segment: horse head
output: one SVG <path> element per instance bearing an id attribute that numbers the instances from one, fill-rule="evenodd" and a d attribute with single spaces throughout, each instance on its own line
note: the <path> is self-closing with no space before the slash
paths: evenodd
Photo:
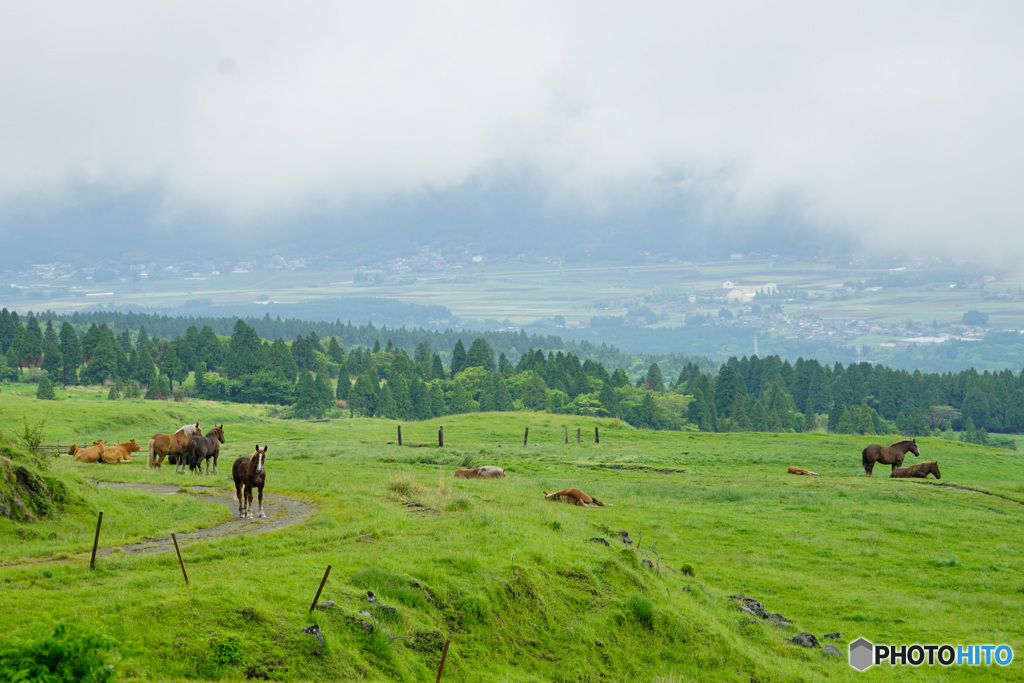
<path id="1" fill-rule="evenodd" d="M 223 429 L 223 425 L 216 426 L 211 432 L 216 432 L 216 436 L 220 443 L 223 444 L 225 443 L 224 433 Z"/>
<path id="2" fill-rule="evenodd" d="M 263 474 L 265 458 L 268 446 L 264 446 L 261 450 L 258 444 L 256 444 L 256 449 L 254 453 L 251 457 L 251 461 L 255 463 L 255 469 L 258 474 Z"/>
<path id="3" fill-rule="evenodd" d="M 932 474 L 934 474 L 936 479 L 941 479 L 941 475 L 938 466 L 937 461 L 931 463 L 930 470 Z"/>
<path id="4" fill-rule="evenodd" d="M 912 453 L 917 457 L 920 457 L 920 453 L 918 447 L 916 443 L 916 438 L 911 440 L 908 450 Z"/>

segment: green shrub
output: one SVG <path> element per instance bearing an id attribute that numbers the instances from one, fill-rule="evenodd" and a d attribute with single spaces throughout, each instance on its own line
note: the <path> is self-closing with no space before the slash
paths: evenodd
<path id="1" fill-rule="evenodd" d="M 0 679 L 12 681 L 91 681 L 100 682 L 114 680 L 113 665 L 103 663 L 105 652 L 113 648 L 114 641 L 106 636 L 89 633 L 79 628 L 59 623 L 55 628 L 52 636 L 17 646 L 10 646 L 0 649 Z"/>
<path id="2" fill-rule="evenodd" d="M 632 594 L 627 599 L 625 604 L 628 615 L 632 620 L 649 629 L 653 629 L 654 623 L 654 608 L 652 602 L 647 598 L 638 594 Z"/>

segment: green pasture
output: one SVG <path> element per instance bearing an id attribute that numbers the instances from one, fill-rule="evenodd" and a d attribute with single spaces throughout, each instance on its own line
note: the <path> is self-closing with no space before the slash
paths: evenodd
<path id="1" fill-rule="evenodd" d="M 24 643 L 48 635 L 61 619 L 117 641 L 110 660 L 124 679 L 435 680 L 445 638 L 451 640 L 443 681 L 748 681 L 1024 679 L 1024 461 L 1019 454 L 936 439 L 918 439 L 923 460 L 938 460 L 943 480 L 892 480 L 881 464 L 869 480 L 860 467 L 860 451 L 870 439 L 820 434 L 721 434 L 638 431 L 621 422 L 532 413 L 474 414 L 401 425 L 404 446 L 397 446 L 397 423 L 374 419 L 307 422 L 271 419 L 262 407 L 204 402 L 105 401 L 97 392 L 73 390 L 64 401 L 41 402 L 5 387 L 0 395 L 0 431 L 8 440 L 44 420 L 44 443 L 136 438 L 140 442 L 189 422 L 224 425 L 226 437 L 218 475 L 208 477 L 147 470 L 143 452 L 127 465 L 78 464 L 66 456 L 46 459 L 48 475 L 61 477 L 75 494 L 61 518 L 20 525 L 0 516 L 3 644 Z M 266 499 L 286 495 L 316 504 L 317 512 L 300 524 L 267 533 L 195 542 L 181 549 L 191 582 L 185 586 L 174 552 L 146 555 L 113 552 L 87 567 L 98 511 L 104 512 L 101 548 L 221 524 L 235 513 L 187 494 L 189 485 L 231 487 L 230 462 L 268 443 Z M 876 643 L 1009 644 L 1017 656 L 1011 667 L 852 669 L 846 662 L 847 643 L 862 636 Z M 614 506 L 584 509 L 544 500 L 541 492 L 577 487 Z M 740 611 L 730 596 L 743 593 L 793 622 L 783 629 Z M 181 485 L 185 496 L 97 488 L 95 480 Z M 453 480 L 456 468 L 483 464 L 505 467 L 506 479 Z M 786 642 L 804 630 L 840 647 L 842 658 Z M 321 598 L 337 606 L 306 616 L 327 565 L 332 568 Z M 324 648 L 300 630 L 314 622 L 326 635 Z M 789 476 L 790 464 L 808 468 L 821 477 Z M 377 606 L 364 601 L 368 589 L 379 597 Z M 626 530 L 634 543 L 624 546 L 619 531 Z M 438 428 L 444 427 L 444 448 L 437 447 Z"/>

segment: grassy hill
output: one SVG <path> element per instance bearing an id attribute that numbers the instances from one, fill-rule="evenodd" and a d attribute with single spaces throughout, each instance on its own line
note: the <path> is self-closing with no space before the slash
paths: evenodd
<path id="1" fill-rule="evenodd" d="M 541 414 L 476 414 L 402 425 L 404 446 L 397 446 L 395 422 L 361 419 L 314 423 L 270 419 L 261 407 L 212 403 L 107 402 L 97 391 L 77 391 L 55 404 L 5 390 L 0 396 L 0 431 L 6 438 L 3 457 L 64 482 L 69 496 L 58 515 L 21 523 L 0 516 L 0 579 L 3 583 L 4 644 L 42 639 L 62 620 L 117 641 L 109 659 L 126 679 L 435 680 L 445 638 L 451 640 L 443 680 L 601 681 L 934 679 L 952 677 L 1000 680 L 1022 677 L 1024 590 L 1024 461 L 1019 454 L 935 439 L 919 439 L 923 460 L 938 460 L 943 480 L 890 480 L 883 466 L 868 480 L 859 466 L 865 438 L 814 434 L 715 434 L 638 431 L 617 422 Z M 186 493 L 198 483 L 231 489 L 230 462 L 252 453 L 256 444 L 268 444 L 266 500 L 285 495 L 313 502 L 318 511 L 302 523 L 267 533 L 198 541 L 181 548 L 191 582 L 185 586 L 175 553 L 140 554 L 115 551 L 88 568 L 97 512 L 104 511 L 101 548 L 228 522 L 235 511 Z M 202 477 L 147 470 L 143 456 L 125 465 L 83 465 L 63 456 L 36 463 L 10 440 L 28 423 L 44 422 L 44 443 L 140 440 L 197 420 L 204 426 L 223 423 L 227 439 L 217 476 Z M 861 635 L 876 643 L 1007 643 L 1019 654 L 1012 666 L 854 671 L 846 662 L 846 645 Z M 544 500 L 541 492 L 578 487 L 614 507 L 580 508 Z M 840 658 L 786 642 L 801 631 L 839 634 Z M 91 480 L 182 485 L 184 496 L 98 488 Z M 737 593 L 755 598 L 793 623 L 781 628 L 738 609 Z M 502 480 L 455 480 L 454 469 L 471 464 L 502 465 L 509 476 Z M 337 606 L 306 616 L 327 565 L 333 567 L 321 597 Z M 822 477 L 788 476 L 788 465 L 807 467 Z M 325 646 L 301 630 L 315 622 L 325 635 Z M 367 590 L 379 596 L 376 606 L 364 600 Z M 442 425 L 446 446 L 435 445 Z"/>

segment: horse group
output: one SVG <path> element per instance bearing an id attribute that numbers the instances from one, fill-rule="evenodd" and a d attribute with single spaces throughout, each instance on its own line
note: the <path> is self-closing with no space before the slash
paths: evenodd
<path id="1" fill-rule="evenodd" d="M 159 469 L 166 457 L 168 462 L 175 465 L 175 472 L 184 472 L 187 465 L 191 471 L 202 473 L 202 462 L 206 463 L 206 474 L 210 474 L 210 460 L 213 459 L 213 473 L 217 474 L 217 463 L 220 445 L 225 443 L 223 425 L 215 426 L 205 436 L 198 423 L 185 425 L 172 434 L 157 433 L 149 440 L 148 465 L 150 469 Z"/>
<path id="2" fill-rule="evenodd" d="M 76 461 L 86 463 L 100 462 L 110 464 L 125 462 L 132 462 L 131 453 L 140 451 L 141 447 L 134 438 L 127 442 L 108 446 L 106 441 L 102 439 L 96 440 L 90 447 L 73 445 L 69 448 L 68 452 Z"/>
<path id="3" fill-rule="evenodd" d="M 902 467 L 907 452 L 913 453 L 916 458 L 921 456 L 915 439 L 898 441 L 890 446 L 882 446 L 878 444 L 871 444 L 862 450 L 862 465 L 868 477 L 872 477 L 872 473 L 875 463 L 889 464 L 893 467 L 889 478 L 926 478 L 928 474 L 933 474 L 937 480 L 942 478 L 936 461 L 922 462 L 906 468 Z"/>

